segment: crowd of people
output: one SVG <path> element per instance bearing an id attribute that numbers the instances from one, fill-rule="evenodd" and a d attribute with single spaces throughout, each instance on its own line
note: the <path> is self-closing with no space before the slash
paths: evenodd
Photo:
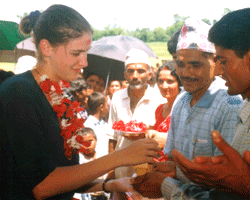
<path id="1" fill-rule="evenodd" d="M 124 65 L 124 80 L 104 80 L 100 75 L 92 73 L 87 74 L 83 72 L 87 64 L 87 52 L 91 47 L 93 30 L 87 20 L 75 10 L 66 5 L 51 5 L 45 12 L 36 11 L 23 18 L 20 24 L 20 29 L 24 35 L 32 33 L 37 51 L 37 59 L 33 68 L 24 72 L 3 74 L 0 89 L 0 111 L 1 119 L 0 130 L 2 134 L 0 142 L 1 154 L 0 180 L 4 189 L 0 195 L 0 199 L 40 199 L 123 200 L 133 200 L 133 194 L 141 200 L 152 199 L 250 199 L 250 102 L 250 8 L 230 12 L 211 27 L 202 21 L 190 18 L 185 21 L 182 27 L 171 38 L 168 43 L 168 49 L 173 59 L 163 64 L 153 71 L 148 55 L 140 49 L 132 49 L 127 53 Z M 124 134 L 111 128 L 116 121 L 131 122 L 141 122 L 146 125 L 147 131 L 136 134 Z M 137 176 L 135 166 L 144 163 L 153 164 L 153 169 L 143 175 Z M 160 153 L 164 154 L 167 160 L 157 162 Z"/>

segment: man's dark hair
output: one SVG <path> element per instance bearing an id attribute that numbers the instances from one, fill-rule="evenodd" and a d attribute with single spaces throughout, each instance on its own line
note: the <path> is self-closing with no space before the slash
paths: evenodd
<path id="1" fill-rule="evenodd" d="M 96 114 L 97 110 L 97 109 L 102 103 L 104 106 L 105 102 L 105 95 L 103 93 L 97 92 L 93 92 L 89 97 L 88 101 L 89 113 L 93 115 L 94 114 Z"/>
<path id="2" fill-rule="evenodd" d="M 216 23 L 213 25 L 209 32 L 209 40 L 217 46 L 219 46 L 223 48 L 228 49 L 234 50 L 237 56 L 241 58 L 249 51 L 250 47 L 250 8 L 247 8 L 235 11 L 229 13 L 223 17 Z"/>
<path id="3" fill-rule="evenodd" d="M 177 52 L 176 51 L 179 35 L 181 30 L 180 28 L 179 31 L 178 29 L 170 39 L 167 44 L 169 53 L 172 55 Z"/>

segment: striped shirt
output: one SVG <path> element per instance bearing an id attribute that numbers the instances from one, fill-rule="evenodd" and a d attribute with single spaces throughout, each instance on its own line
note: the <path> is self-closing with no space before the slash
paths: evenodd
<path id="1" fill-rule="evenodd" d="M 239 119 L 238 116 L 238 110 L 242 104 L 242 99 L 240 95 L 236 96 L 230 96 L 227 94 L 227 90 L 224 86 L 220 84 L 221 80 L 218 76 L 213 83 L 212 83 L 207 91 L 193 107 L 190 107 L 190 103 L 192 98 L 191 94 L 187 92 L 183 92 L 176 101 L 172 111 L 171 122 L 169 132 L 168 139 L 164 148 L 164 153 L 171 157 L 171 151 L 175 149 L 179 150 L 183 155 L 190 159 L 200 155 L 209 156 L 221 154 L 219 150 L 215 146 L 212 141 L 211 132 L 215 130 L 219 131 L 224 139 L 230 144 L 232 141 L 235 127 Z"/>
<path id="2" fill-rule="evenodd" d="M 174 179 L 169 177 L 164 180 L 161 188 L 163 196 L 168 199 L 178 200 L 182 200 L 203 199 L 212 199 L 216 196 L 217 199 L 228 199 L 230 200 L 238 198 L 232 195 L 233 194 L 225 193 L 213 189 L 209 190 L 205 190 L 201 187 L 191 182 L 184 178 L 180 178 L 182 175 L 181 171 L 178 168 L 177 173 L 180 180 Z M 234 137 L 232 144 L 232 147 L 236 149 L 239 153 L 243 154 L 245 150 L 250 150 L 250 103 L 249 99 L 246 99 L 243 104 L 242 108 L 239 109 L 239 117 L 240 119 L 236 126 Z"/>
<path id="3" fill-rule="evenodd" d="M 246 99 L 242 107 L 239 111 L 239 114 L 240 120 L 236 127 L 235 136 L 232 143 L 232 147 L 236 149 L 237 151 L 243 155 L 244 151 L 248 149 L 249 151 L 250 149 L 250 103 L 249 99 Z"/>

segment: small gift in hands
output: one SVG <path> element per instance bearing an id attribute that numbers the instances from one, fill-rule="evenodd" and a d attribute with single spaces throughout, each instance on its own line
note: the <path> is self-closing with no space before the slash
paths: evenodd
<path id="1" fill-rule="evenodd" d="M 154 170 L 154 166 L 151 164 L 146 163 L 139 165 L 133 167 L 136 169 L 136 173 L 133 177 L 141 176 L 149 172 L 153 172 Z M 132 190 L 126 193 L 128 195 L 129 199 L 130 200 L 148 200 L 150 199 L 142 196 L 142 195 L 134 190 Z M 159 163 L 162 163 L 168 160 L 168 156 L 164 155 L 163 151 L 160 151 L 158 157 L 154 160 Z M 155 200 L 163 200 L 162 198 L 156 198 Z M 150 198 L 152 200 L 154 200 L 155 199 Z"/>
<path id="2" fill-rule="evenodd" d="M 120 134 L 125 137 L 129 139 L 137 139 L 144 138 L 147 130 L 147 125 L 142 122 L 137 122 L 136 120 L 132 120 L 127 123 L 125 123 L 121 120 L 118 121 L 113 123 L 112 129 L 116 130 L 114 131 L 119 131 Z"/>

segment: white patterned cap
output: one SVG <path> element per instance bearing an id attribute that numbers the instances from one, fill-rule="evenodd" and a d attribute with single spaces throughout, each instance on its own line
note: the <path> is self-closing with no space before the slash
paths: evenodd
<path id="1" fill-rule="evenodd" d="M 201 20 L 197 20 L 189 18 L 184 23 L 181 30 L 178 41 L 177 46 L 177 51 L 183 49 L 193 49 L 202 51 L 210 53 L 215 53 L 215 49 L 214 44 L 208 41 L 208 37 L 209 29 L 212 27 L 206 23 Z"/>

